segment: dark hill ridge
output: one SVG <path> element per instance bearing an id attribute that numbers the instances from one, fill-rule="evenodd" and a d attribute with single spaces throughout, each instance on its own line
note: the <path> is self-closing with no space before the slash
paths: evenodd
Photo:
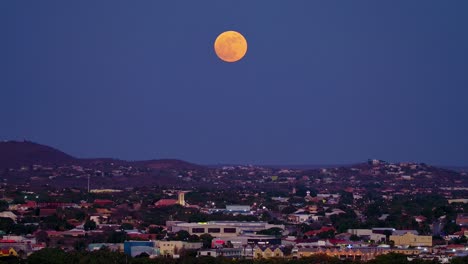
<path id="1" fill-rule="evenodd" d="M 15 168 L 23 166 L 27 166 L 35 164 L 50 165 L 67 164 L 75 161 L 75 158 L 65 153 L 51 147 L 27 141 L 4 141 L 0 143 L 0 168 Z"/>
<path id="2" fill-rule="evenodd" d="M 0 169 L 17 168 L 24 166 L 41 165 L 53 166 L 72 165 L 80 165 L 89 167 L 100 166 L 105 166 L 109 164 L 127 166 L 145 167 L 151 169 L 199 169 L 203 167 L 201 166 L 180 160 L 174 159 L 168 159 L 141 161 L 127 161 L 110 158 L 98 158 L 84 159 L 76 158 L 54 148 L 28 141 L 4 141 L 0 143 Z"/>

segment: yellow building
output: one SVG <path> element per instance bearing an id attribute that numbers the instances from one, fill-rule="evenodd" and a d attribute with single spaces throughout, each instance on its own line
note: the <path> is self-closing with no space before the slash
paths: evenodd
<path id="1" fill-rule="evenodd" d="M 17 257 L 18 255 L 16 251 L 12 248 L 8 249 L 4 249 L 0 250 L 0 257 L 14 256 Z"/>
<path id="2" fill-rule="evenodd" d="M 424 251 L 423 249 L 411 248 L 393 248 L 395 249 L 391 249 L 391 252 L 400 254 L 409 255 L 418 255 L 422 253 L 429 253 L 433 250 Z"/>
<path id="3" fill-rule="evenodd" d="M 181 252 L 185 250 L 195 249 L 199 249 L 204 245 L 200 242 L 195 242 L 173 241 L 169 241 L 159 240 L 161 241 L 156 241 L 156 247 L 158 247 L 161 256 L 174 257 L 174 255 L 180 255 Z"/>
<path id="4" fill-rule="evenodd" d="M 394 241 L 394 246 L 414 246 L 412 247 L 420 246 L 424 246 L 431 247 L 432 245 L 432 236 L 425 236 L 415 235 L 411 233 L 407 233 L 403 235 L 391 235 L 389 240 Z"/>
<path id="5" fill-rule="evenodd" d="M 274 247 L 264 247 L 256 246 L 254 249 L 254 253 L 253 258 L 255 259 L 266 258 L 264 259 L 272 258 L 277 257 L 275 258 L 280 258 L 284 257 L 284 253 L 282 249 L 279 247 L 278 246 Z"/>
<path id="6" fill-rule="evenodd" d="M 298 258 L 309 257 L 318 254 L 326 255 L 330 257 L 335 257 L 344 260 L 367 261 L 375 258 L 376 256 L 388 253 L 388 250 L 381 248 L 370 248 L 372 247 L 355 248 L 327 247 L 299 247 L 301 246 L 293 248 L 292 253 L 293 258 Z"/>

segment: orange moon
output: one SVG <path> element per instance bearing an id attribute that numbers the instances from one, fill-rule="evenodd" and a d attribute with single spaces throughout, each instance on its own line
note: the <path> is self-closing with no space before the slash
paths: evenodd
<path id="1" fill-rule="evenodd" d="M 234 62 L 238 61 L 244 57 L 247 51 L 247 42 L 243 35 L 238 32 L 234 31 L 225 31 L 218 36 L 215 41 L 214 45 L 214 49 L 218 57 L 222 60 L 226 62 Z"/>

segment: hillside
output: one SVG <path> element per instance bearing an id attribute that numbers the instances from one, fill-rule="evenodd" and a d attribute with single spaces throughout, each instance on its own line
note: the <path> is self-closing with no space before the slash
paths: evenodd
<path id="1" fill-rule="evenodd" d="M 184 161 L 175 159 L 145 160 L 146 161 L 128 161 L 111 158 L 92 158 L 84 159 L 76 158 L 61 151 L 51 147 L 28 141 L 4 141 L 0 143 L 0 169 L 11 168 L 18 168 L 23 166 L 42 165 L 54 165 L 58 166 L 71 164 L 84 166 L 88 167 L 112 165 L 113 166 L 133 166 L 158 170 L 161 169 L 200 169 L 201 166 Z"/>
<path id="2" fill-rule="evenodd" d="M 51 147 L 28 141 L 5 141 L 0 143 L 0 168 L 17 168 L 23 166 L 29 166 L 34 164 L 49 165 L 55 165 L 68 164 L 76 161 L 75 158 L 65 153 Z"/>

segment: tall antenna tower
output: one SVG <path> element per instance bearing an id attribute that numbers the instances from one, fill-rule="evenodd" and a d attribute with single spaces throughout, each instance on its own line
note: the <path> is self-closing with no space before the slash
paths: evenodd
<path id="1" fill-rule="evenodd" d="M 90 191 L 90 174 L 88 174 L 87 188 L 88 194 Z"/>

